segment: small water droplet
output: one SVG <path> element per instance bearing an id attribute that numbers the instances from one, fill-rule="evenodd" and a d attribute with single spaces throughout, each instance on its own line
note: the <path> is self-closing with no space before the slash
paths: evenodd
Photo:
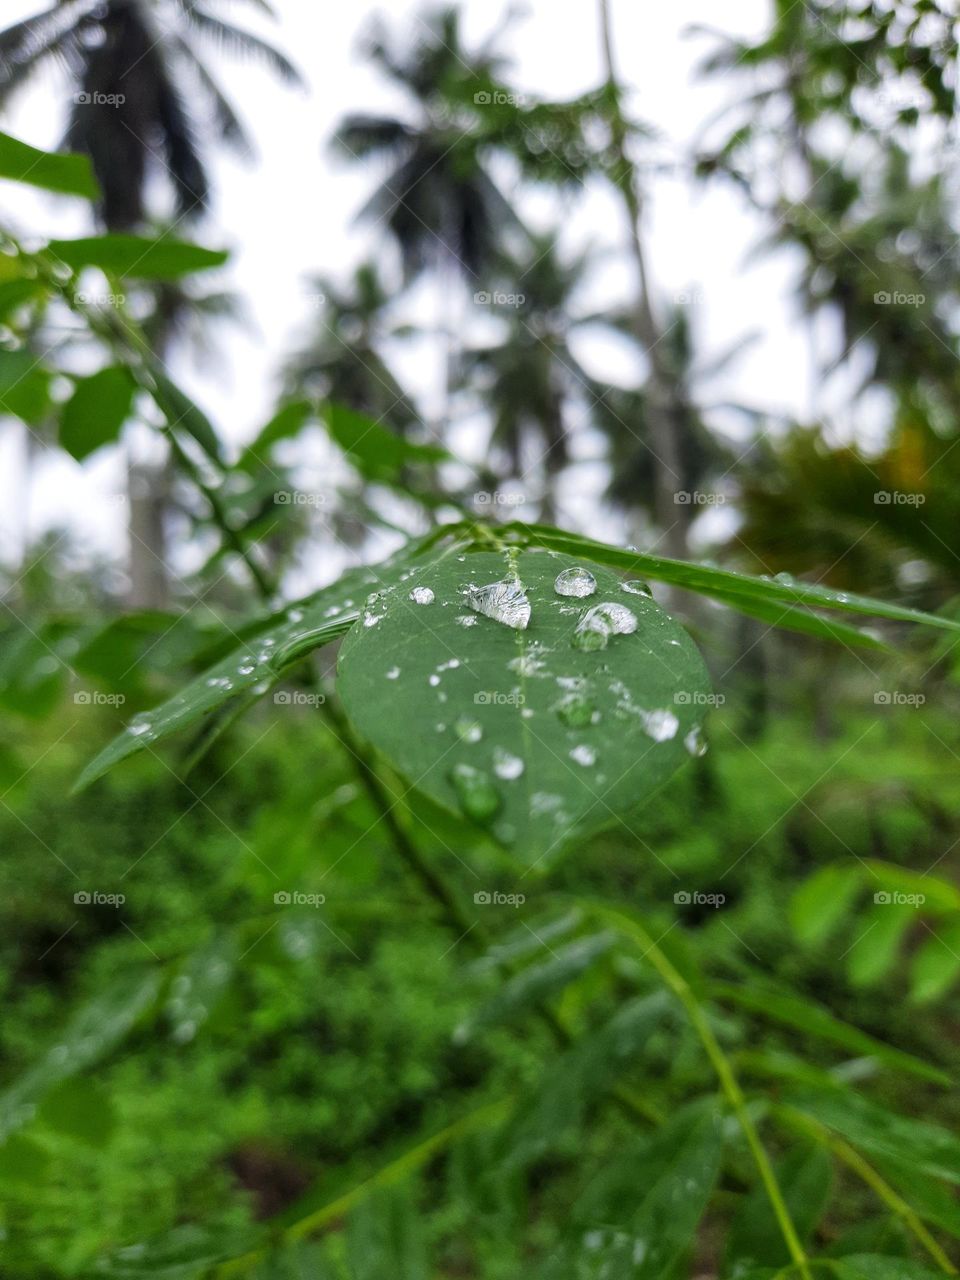
<path id="1" fill-rule="evenodd" d="M 582 598 L 592 595 L 596 590 L 596 579 L 591 573 L 582 567 L 576 566 L 564 570 L 556 577 L 554 585 L 555 592 L 562 596 Z"/>
<path id="2" fill-rule="evenodd" d="M 409 599 L 415 603 L 421 605 L 428 605 L 433 603 L 435 599 L 435 595 L 432 589 L 425 587 L 414 587 L 409 594 Z"/>
<path id="3" fill-rule="evenodd" d="M 522 759 L 501 747 L 496 747 L 493 755 L 495 775 L 504 780 L 515 780 L 523 774 L 525 766 Z"/>
<path id="4" fill-rule="evenodd" d="M 536 675 L 544 668 L 544 662 L 536 657 L 531 653 L 524 653 L 508 661 L 507 666 L 510 671 L 523 677 L 531 677 Z"/>
<path id="5" fill-rule="evenodd" d="M 592 766 L 596 760 L 596 753 L 593 748 L 585 744 L 579 744 L 569 752 L 569 756 L 577 763 L 585 767 Z"/>
<path id="6" fill-rule="evenodd" d="M 476 625 L 477 619 L 475 615 L 470 614 L 468 615 L 458 615 L 455 620 L 455 622 L 464 627 L 471 627 Z"/>
<path id="7" fill-rule="evenodd" d="M 484 771 L 466 763 L 455 765 L 451 773 L 451 780 L 463 810 L 468 816 L 478 822 L 485 823 L 490 821 L 500 809 L 501 798 L 492 781 Z"/>
<path id="8" fill-rule="evenodd" d="M 441 680 L 440 676 L 434 673 L 429 676 L 428 682 L 432 687 L 436 687 L 440 684 Z"/>
<path id="9" fill-rule="evenodd" d="M 602 602 L 587 610 L 578 624 L 573 637 L 573 646 L 585 651 L 594 651 L 606 648 L 611 637 L 620 634 L 631 634 L 637 630 L 637 617 L 624 605 L 614 602 Z"/>
<path id="10" fill-rule="evenodd" d="M 469 585 L 467 604 L 476 612 L 514 629 L 526 629 L 531 615 L 530 604 L 520 583 L 515 580 L 504 580 L 482 586 Z"/>
<path id="11" fill-rule="evenodd" d="M 290 622 L 295 623 L 302 621 L 304 615 L 302 610 L 298 609 L 292 609 L 287 613 L 287 618 Z"/>
<path id="12" fill-rule="evenodd" d="M 151 732 L 151 723 L 146 719 L 141 719 L 131 723 L 128 728 L 128 732 L 136 737 L 147 735 Z"/>
<path id="13" fill-rule="evenodd" d="M 648 597 L 652 597 L 652 590 L 647 582 L 639 579 L 630 579 L 622 581 L 621 586 L 626 593 L 641 595 Z"/>
<path id="14" fill-rule="evenodd" d="M 238 667 L 238 675 L 246 676 L 254 673 L 255 666 L 248 662 L 246 662 Z"/>
<path id="15" fill-rule="evenodd" d="M 381 619 L 382 615 L 366 614 L 363 620 L 363 624 L 365 628 L 370 628 L 378 624 Z"/>
<path id="16" fill-rule="evenodd" d="M 483 731 L 479 723 L 475 720 L 465 717 L 460 717 L 455 723 L 454 727 L 457 734 L 461 740 L 469 744 L 473 744 L 479 742 L 483 735 Z"/>
<path id="17" fill-rule="evenodd" d="M 594 722 L 595 709 L 591 702 L 580 692 L 571 692 L 563 697 L 553 708 L 557 713 L 560 719 L 568 726 L 577 728 L 586 726 Z"/>
<path id="18" fill-rule="evenodd" d="M 400 669 L 398 666 L 394 666 L 385 673 L 387 679 L 392 680 L 396 680 L 400 674 Z"/>

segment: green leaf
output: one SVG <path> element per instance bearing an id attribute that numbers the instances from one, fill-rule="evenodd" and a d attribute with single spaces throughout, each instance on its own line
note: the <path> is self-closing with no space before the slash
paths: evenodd
<path id="1" fill-rule="evenodd" d="M 760 987 L 715 982 L 710 988 L 710 994 L 722 1001 L 732 1002 L 753 1012 L 801 1032 L 831 1041 L 857 1055 L 873 1057 L 885 1065 L 942 1084 L 952 1084 L 952 1079 L 948 1074 L 912 1055 L 888 1045 L 836 1018 L 821 1006 L 798 996 Z"/>
<path id="2" fill-rule="evenodd" d="M 110 1280 L 198 1280 L 209 1275 L 214 1264 L 245 1253 L 260 1237 L 260 1233 L 252 1229 L 183 1224 L 166 1233 L 124 1247 L 99 1260 L 90 1275 Z"/>
<path id="3" fill-rule="evenodd" d="M 573 1210 L 578 1223 L 583 1223 L 580 1238 L 554 1274 L 567 1280 L 607 1277 L 618 1280 L 666 1280 L 675 1275 L 709 1200 L 718 1173 L 722 1148 L 722 1127 L 713 1103 L 696 1103 L 681 1111 L 650 1138 L 636 1144 L 626 1157 L 604 1170 Z"/>
<path id="4" fill-rule="evenodd" d="M 208 456 L 217 462 L 223 460 L 220 442 L 213 425 L 195 402 L 188 396 L 160 369 L 155 368 L 151 370 L 154 383 L 153 398 L 166 417 L 172 430 L 182 430 L 188 433 Z"/>
<path id="5" fill-rule="evenodd" d="M 666 991 L 658 991 L 651 995 L 630 1000 L 606 1025 L 587 1032 L 569 1049 L 553 1058 L 534 1088 L 522 1099 L 508 1128 L 511 1162 L 539 1159 L 564 1134 L 577 1127 L 589 1102 L 607 1090 L 620 1075 L 636 1065 L 651 1037 L 673 1012 L 673 1000 Z"/>
<path id="6" fill-rule="evenodd" d="M 785 606 L 782 602 L 757 599 L 748 601 L 744 595 L 713 590 L 709 594 L 710 598 L 768 625 L 831 642 L 889 652 L 891 648 L 880 639 L 854 626 L 828 618 L 799 607 Z"/>
<path id="7" fill-rule="evenodd" d="M 0 177 L 62 194 L 79 196 L 92 200 L 99 199 L 100 193 L 88 156 L 65 153 L 56 154 L 37 149 L 4 133 L 0 133 Z"/>
<path id="8" fill-rule="evenodd" d="M 9 414 L 20 419 L 29 425 L 36 426 L 42 422 L 50 407 L 49 388 L 51 373 L 42 363 L 42 359 L 31 352 L 23 350 L 15 351 L 0 350 L 0 415 Z"/>
<path id="9" fill-rule="evenodd" d="M 105 991 L 78 1008 L 57 1038 L 57 1043 L 23 1076 L 0 1095 L 0 1137 L 9 1134 L 31 1120 L 34 1105 L 54 1086 L 84 1071 L 111 1051 L 127 1034 L 154 1001 L 158 992 L 160 976 L 156 970 L 129 973 L 115 979 Z"/>
<path id="10" fill-rule="evenodd" d="M 960 921 L 954 921 L 930 927 L 930 935 L 914 955 L 911 966 L 911 999 L 919 1003 L 931 1002 L 940 998 L 953 986 L 960 974 Z"/>
<path id="11" fill-rule="evenodd" d="M 898 1161 L 909 1160 L 919 1172 L 960 1185 L 960 1139 L 953 1133 L 933 1123 L 899 1115 L 860 1095 L 837 1091 L 823 1092 L 805 1091 L 786 1100 L 791 1106 L 810 1115 L 863 1151 Z"/>
<path id="12" fill-rule="evenodd" d="M 272 447 L 279 441 L 291 438 L 299 433 L 314 414 L 314 407 L 308 400 L 291 401 L 280 407 L 255 438 L 244 450 L 236 464 L 236 469 L 252 474 L 266 465 Z"/>
<path id="13" fill-rule="evenodd" d="M 796 936 L 806 947 L 821 947 L 847 913 L 862 883 L 862 871 L 857 863 L 829 865 L 806 880 L 794 896 L 790 908 L 790 920 Z"/>
<path id="14" fill-rule="evenodd" d="M 516 524 L 507 527 L 522 541 L 582 557 L 638 576 L 666 582 L 697 593 L 715 597 L 734 608 L 748 612 L 760 602 L 836 610 L 960 631 L 960 623 L 952 619 L 791 578 L 762 578 L 726 570 L 629 551 L 544 526 Z"/>
<path id="15" fill-rule="evenodd" d="M 397 769 L 438 802 L 485 826 L 526 865 L 533 865 L 572 840 L 619 821 L 650 797 L 701 746 L 700 724 L 710 680 L 688 635 L 648 596 L 626 592 L 617 577 L 598 569 L 595 592 L 585 599 L 556 594 L 557 574 L 580 567 L 577 561 L 539 551 L 507 554 L 483 551 L 439 563 L 387 593 L 375 612 L 347 638 L 340 653 L 338 687 L 351 720 Z M 520 629 L 470 609 L 467 593 L 500 583 L 506 591 L 523 588 L 529 601 L 529 626 Z M 573 637 L 589 608 L 608 603 L 628 609 L 637 624 L 633 634 L 591 635 L 597 649 L 578 647 Z M 432 596 L 432 603 L 413 603 L 412 588 Z"/>
<path id="16" fill-rule="evenodd" d="M 833 1166 L 830 1156 L 821 1146 L 800 1147 L 789 1154 L 777 1169 L 777 1176 L 788 1211 L 802 1242 L 812 1235 L 828 1203 L 833 1179 Z M 775 1268 L 789 1263 L 791 1259 L 773 1214 L 766 1191 L 758 1185 L 745 1199 L 731 1226 L 726 1249 L 726 1274 L 739 1275 L 749 1267 L 771 1266 Z"/>
<path id="17" fill-rule="evenodd" d="M 528 966 L 510 978 L 490 1001 L 480 1007 L 460 1029 L 460 1036 L 465 1039 L 482 1029 L 508 1020 L 538 1004 L 548 997 L 562 990 L 610 951 L 616 937 L 611 932 L 580 937 L 552 952 L 549 958 L 541 963 Z"/>
<path id="18" fill-rule="evenodd" d="M 873 1254 L 862 1254 L 849 1256 L 831 1261 L 832 1272 L 840 1280 L 942 1280 L 943 1272 L 935 1272 L 907 1258 L 890 1257 Z"/>
<path id="19" fill-rule="evenodd" d="M 891 904 L 873 904 L 870 912 L 858 922 L 859 935 L 847 952 L 847 974 L 852 985 L 862 987 L 868 986 L 880 981 L 888 974 L 896 962 L 904 934 L 917 917 L 913 908 Z"/>
<path id="20" fill-rule="evenodd" d="M 111 234 L 102 236 L 65 240 L 50 240 L 46 250 L 74 271 L 89 267 L 96 267 L 111 275 L 154 280 L 171 280 L 190 273 L 220 267 L 227 261 L 228 254 L 164 236 L 153 238 L 127 234 Z"/>
<path id="21" fill-rule="evenodd" d="M 350 570 L 332 585 L 299 602 L 294 602 L 247 635 L 230 653 L 186 685 L 177 694 L 138 719 L 110 743 L 85 767 L 74 788 L 80 790 L 125 758 L 195 724 L 237 697 L 265 692 L 286 668 L 299 658 L 343 634 L 358 619 L 361 602 L 370 591 L 382 587 L 409 570 L 409 559 L 418 552 L 418 544 L 413 544 L 379 566 Z"/>
<path id="22" fill-rule="evenodd" d="M 382 426 L 379 422 L 339 404 L 330 404 L 325 407 L 324 417 L 330 436 L 348 456 L 363 476 L 371 481 L 392 484 L 399 482 L 403 468 L 415 463 L 434 464 L 451 459 L 449 453 L 440 446 L 412 442 Z"/>
<path id="23" fill-rule="evenodd" d="M 136 385 L 128 370 L 121 366 L 110 366 L 88 377 L 76 379 L 74 392 L 63 408 L 59 428 L 59 442 L 76 460 L 81 461 L 103 445 L 116 441 L 130 411 Z"/>

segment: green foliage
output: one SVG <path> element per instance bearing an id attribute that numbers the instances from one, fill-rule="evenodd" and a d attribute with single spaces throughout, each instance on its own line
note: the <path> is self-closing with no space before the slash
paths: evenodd
<path id="1" fill-rule="evenodd" d="M 0 177 L 62 194 L 79 196 L 91 200 L 98 199 L 99 189 L 87 157 L 74 154 L 56 154 L 39 150 L 4 133 L 0 133 Z"/>

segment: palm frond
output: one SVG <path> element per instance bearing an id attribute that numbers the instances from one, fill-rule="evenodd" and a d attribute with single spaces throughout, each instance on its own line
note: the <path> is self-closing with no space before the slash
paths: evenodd
<path id="1" fill-rule="evenodd" d="M 274 46 L 254 34 L 216 17 L 196 6 L 192 6 L 184 11 L 190 23 L 200 32 L 214 41 L 220 48 L 240 57 L 259 61 L 288 85 L 305 88 L 305 82 L 300 72 L 287 57 Z"/>

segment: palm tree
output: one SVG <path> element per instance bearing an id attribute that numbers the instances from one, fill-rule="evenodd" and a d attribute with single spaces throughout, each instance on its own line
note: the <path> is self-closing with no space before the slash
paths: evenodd
<path id="1" fill-rule="evenodd" d="M 289 359 L 283 371 L 284 393 L 292 397 L 306 395 L 339 402 L 403 434 L 420 422 L 418 412 L 379 352 L 383 341 L 391 335 L 382 318 L 393 295 L 375 263 L 364 263 L 357 267 L 346 287 L 327 278 L 315 277 L 311 287 L 318 304 L 317 322 L 305 345 Z"/>
<path id="2" fill-rule="evenodd" d="M 209 177 L 197 140 L 201 118 L 213 121 L 210 141 L 250 153 L 251 143 L 238 115 L 217 84 L 197 48 L 205 42 L 218 49 L 261 61 L 288 83 L 300 83 L 299 74 L 282 53 L 258 37 L 217 16 L 199 0 L 61 0 L 50 9 L 0 31 L 0 110 L 48 62 L 61 66 L 75 88 L 66 137 L 69 147 L 89 154 L 102 191 L 101 219 L 109 230 L 129 229 L 146 221 L 145 196 L 149 178 L 155 173 L 169 178 L 178 218 L 202 213 L 209 199 Z M 262 12 L 273 13 L 266 0 L 250 0 Z"/>
<path id="3" fill-rule="evenodd" d="M 379 159 L 388 162 L 389 171 L 359 215 L 382 220 L 399 248 L 406 275 L 411 278 L 427 268 L 451 264 L 465 276 L 475 279 L 493 262 L 506 229 L 517 224 L 514 213 L 487 168 L 483 154 L 486 135 L 475 99 L 490 95 L 488 86 L 496 83 L 503 61 L 493 52 L 493 38 L 474 53 L 463 47 L 458 10 L 446 7 L 416 20 L 421 32 L 406 48 L 393 45 L 380 24 L 376 23 L 363 43 L 363 52 L 412 102 L 408 117 L 349 115 L 333 135 L 336 149 L 353 160 Z"/>
<path id="4" fill-rule="evenodd" d="M 89 154 L 103 194 L 97 217 L 111 231 L 134 229 L 149 220 L 145 196 L 154 175 L 168 180 L 176 221 L 201 215 L 208 205 L 210 181 L 198 139 L 202 121 L 211 121 L 209 141 L 249 154 L 253 147 L 241 121 L 197 49 L 204 44 L 263 62 L 287 83 L 300 83 L 299 73 L 277 48 L 210 11 L 214 0 L 61 0 L 50 9 L 0 31 L 0 109 L 49 62 L 63 68 L 75 88 L 65 138 L 68 147 Z M 171 480 L 169 466 L 146 468 L 132 457 L 128 462 L 131 602 L 140 606 L 163 607 L 169 593 L 165 523 Z M 186 317 L 197 314 L 196 301 L 177 289 L 164 287 L 155 294 L 154 319 L 150 325 L 155 353 L 163 360 Z M 268 0 L 249 0 L 258 10 L 273 16 Z"/>
<path id="5" fill-rule="evenodd" d="M 604 319 L 593 315 L 576 316 L 576 294 L 584 283 L 593 256 L 587 250 L 564 260 L 553 234 L 531 234 L 522 255 L 499 257 L 496 274 L 504 289 L 490 294 L 502 331 L 498 342 L 469 348 L 463 353 L 461 383 L 480 393 L 484 407 L 492 416 L 491 448 L 504 456 L 509 474 L 521 478 L 539 470 L 542 495 L 541 516 L 553 519 L 553 480 L 568 462 L 571 408 L 589 387 L 589 379 L 570 346 L 571 335 L 578 327 Z M 535 445 L 535 455 L 531 458 L 530 443 Z"/>

